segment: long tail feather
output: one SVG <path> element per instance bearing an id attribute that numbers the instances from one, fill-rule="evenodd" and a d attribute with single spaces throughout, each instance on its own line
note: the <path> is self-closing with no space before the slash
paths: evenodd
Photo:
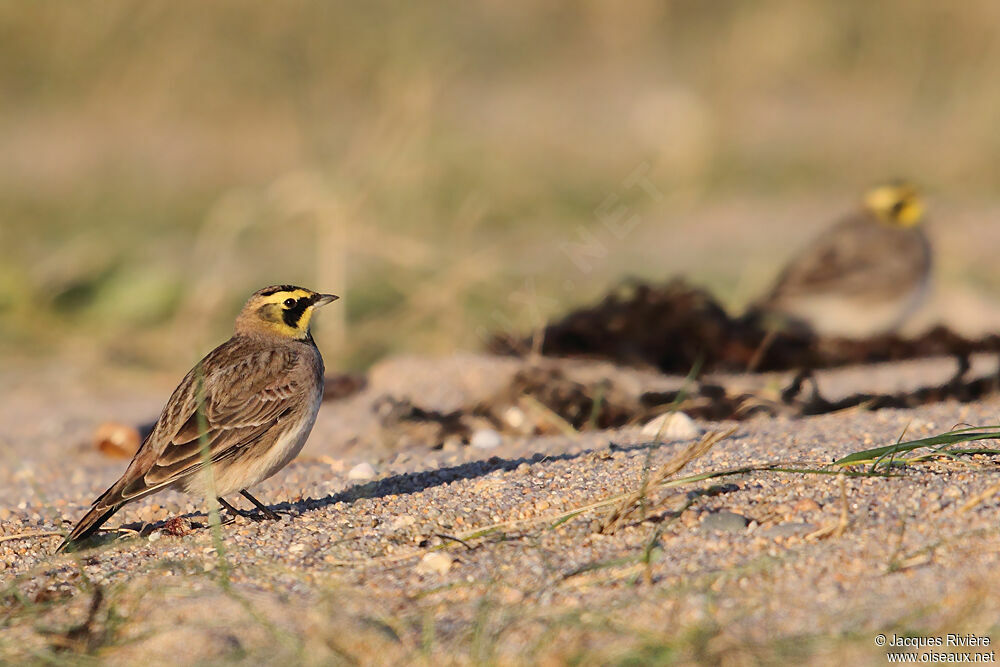
<path id="1" fill-rule="evenodd" d="M 95 505 L 88 512 L 78 523 L 67 537 L 60 545 L 55 552 L 60 553 L 68 547 L 85 539 L 95 532 L 114 514 L 122 507 L 124 503 L 110 506 Z"/>

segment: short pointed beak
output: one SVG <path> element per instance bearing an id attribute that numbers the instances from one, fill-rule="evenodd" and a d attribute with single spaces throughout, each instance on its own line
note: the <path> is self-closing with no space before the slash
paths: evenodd
<path id="1" fill-rule="evenodd" d="M 340 298 L 339 296 L 330 294 L 319 294 L 315 296 L 313 303 L 314 307 L 319 307 L 330 303 Z"/>

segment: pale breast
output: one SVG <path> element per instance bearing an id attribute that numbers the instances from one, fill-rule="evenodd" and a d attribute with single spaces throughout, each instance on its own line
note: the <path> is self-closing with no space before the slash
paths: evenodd
<path id="1" fill-rule="evenodd" d="M 295 458 L 301 450 L 309 437 L 317 416 L 322 397 L 322 389 L 314 394 L 307 408 L 302 411 L 298 419 L 286 425 L 284 429 L 266 450 L 257 450 L 240 459 L 234 460 L 231 464 L 225 463 L 215 466 L 216 484 L 216 495 L 224 496 L 253 486 L 276 474 Z M 257 447 L 267 445 L 264 441 Z"/>
<path id="2" fill-rule="evenodd" d="M 247 445 L 243 450 L 232 456 L 223 458 L 212 467 L 213 482 L 211 486 L 204 471 L 195 474 L 182 481 L 183 489 L 190 494 L 206 498 L 214 490 L 214 496 L 224 496 L 253 486 L 277 473 L 296 457 L 308 439 L 316 419 L 323 395 L 322 365 L 312 367 L 316 374 L 315 382 L 309 383 L 308 395 L 302 397 L 297 407 L 281 419 L 257 442 Z"/>

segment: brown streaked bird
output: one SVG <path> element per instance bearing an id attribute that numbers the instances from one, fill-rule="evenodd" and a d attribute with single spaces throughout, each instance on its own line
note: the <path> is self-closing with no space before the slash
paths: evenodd
<path id="1" fill-rule="evenodd" d="M 213 494 L 231 514 L 240 513 L 223 498 L 238 491 L 270 519 L 279 518 L 246 490 L 284 468 L 300 452 L 315 422 L 324 389 L 324 363 L 308 328 L 315 309 L 340 298 L 289 285 L 262 288 L 249 298 L 236 320 L 234 336 L 204 357 L 184 378 L 169 399 L 148 437 L 142 443 L 122 477 L 100 496 L 59 547 L 58 552 L 87 538 L 124 505 L 169 487 L 208 499 Z"/>
<path id="2" fill-rule="evenodd" d="M 893 183 L 872 188 L 865 196 L 862 210 L 842 220 L 824 232 L 788 263 L 767 295 L 750 310 L 778 324 L 778 328 L 803 327 L 825 336 L 859 338 L 894 332 L 919 307 L 927 296 L 932 266 L 932 250 L 923 226 L 924 204 L 917 188 L 907 183 Z"/>

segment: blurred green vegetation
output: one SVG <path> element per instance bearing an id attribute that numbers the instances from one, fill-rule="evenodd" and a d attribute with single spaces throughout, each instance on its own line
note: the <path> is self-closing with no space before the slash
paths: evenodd
<path id="1" fill-rule="evenodd" d="M 1000 4 L 987 0 L 910 2 L 906 0 L 775 0 L 764 3 L 633 0 L 627 3 L 546 1 L 414 4 L 293 2 L 135 3 L 113 0 L 101 3 L 1 3 L 0 15 L 0 355 L 70 355 L 79 362 L 182 367 L 225 337 L 243 298 L 262 285 L 291 281 L 346 297 L 317 320 L 317 337 L 332 366 L 362 367 L 389 351 L 435 352 L 478 345 L 483 332 L 506 327 L 529 329 L 542 318 L 594 297 L 624 273 L 660 279 L 684 270 L 738 304 L 763 283 L 792 240 L 803 238 L 848 207 L 862 187 L 891 176 L 909 176 L 943 199 L 988 208 L 998 195 L 1000 86 Z M 945 276 L 974 275 L 976 284 L 1000 285 L 986 245 L 965 233 L 952 232 L 952 248 L 981 258 L 985 268 L 966 271 L 945 261 Z M 605 225 L 615 211 L 638 224 L 632 229 Z"/>

